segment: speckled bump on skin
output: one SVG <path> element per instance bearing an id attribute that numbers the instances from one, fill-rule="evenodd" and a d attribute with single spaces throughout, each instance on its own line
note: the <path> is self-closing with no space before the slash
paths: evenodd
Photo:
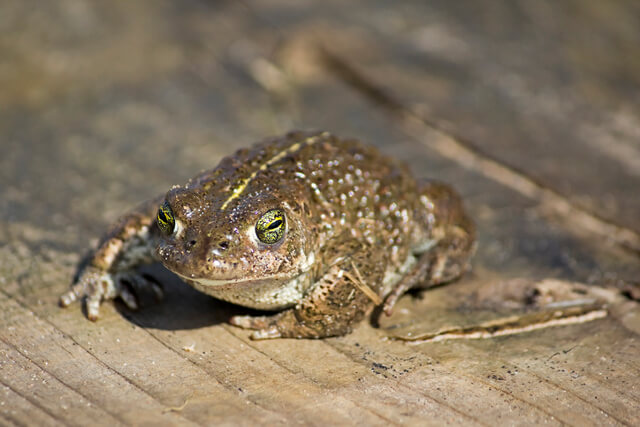
<path id="1" fill-rule="evenodd" d="M 183 186 L 175 186 L 164 196 L 148 202 L 119 220 L 103 240 L 76 284 L 60 298 L 64 307 L 79 298 L 85 297 L 88 318 L 98 319 L 101 300 L 121 297 L 130 308 L 137 308 L 137 302 L 128 285 L 148 286 L 160 297 L 162 292 L 152 278 L 139 274 L 135 267 L 157 260 L 197 289 L 214 297 L 252 308 L 280 311 L 274 315 L 257 317 L 237 316 L 231 319 L 231 324 L 256 330 L 252 337 L 257 339 L 282 337 L 315 338 L 345 334 L 374 307 L 383 303 L 385 312 L 389 315 L 397 299 L 410 288 L 424 288 L 455 279 L 466 270 L 474 245 L 474 226 L 463 210 L 461 200 L 449 186 L 434 182 L 420 182 L 414 179 L 406 166 L 355 140 L 340 139 L 326 132 L 292 132 L 284 136 L 266 140 L 223 159 L 215 169 L 202 172 Z"/>

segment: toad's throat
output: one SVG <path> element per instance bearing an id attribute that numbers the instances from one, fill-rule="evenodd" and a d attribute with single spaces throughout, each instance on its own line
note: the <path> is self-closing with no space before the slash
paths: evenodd
<path id="1" fill-rule="evenodd" d="M 229 302 L 257 309 L 270 310 L 284 309 L 292 306 L 303 298 L 305 291 L 309 285 L 308 274 L 302 273 L 293 277 L 286 277 L 278 276 L 261 278 L 221 279 L 196 278 L 177 274 L 195 288 L 209 295 Z"/>

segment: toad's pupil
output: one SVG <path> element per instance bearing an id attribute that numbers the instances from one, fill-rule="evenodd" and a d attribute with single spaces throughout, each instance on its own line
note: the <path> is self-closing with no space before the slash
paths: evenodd
<path id="1" fill-rule="evenodd" d="M 282 220 L 277 220 L 273 222 L 268 226 L 269 231 L 270 230 L 273 230 L 281 226 L 282 222 Z"/>

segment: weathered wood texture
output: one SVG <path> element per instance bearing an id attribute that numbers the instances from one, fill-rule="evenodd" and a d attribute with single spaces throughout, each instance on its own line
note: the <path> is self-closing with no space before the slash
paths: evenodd
<path id="1" fill-rule="evenodd" d="M 0 10 L 0 424 L 362 424 L 517 424 L 638 425 L 640 421 L 640 309 L 629 296 L 638 293 L 640 185 L 640 6 L 634 1 L 372 1 L 146 1 L 124 2 L 78 0 L 65 2 L 3 2 Z M 409 162 L 416 174 L 451 182 L 462 192 L 479 228 L 479 245 L 473 273 L 456 284 L 402 299 L 395 315 L 375 327 L 364 321 L 350 336 L 314 341 L 279 340 L 253 343 L 246 332 L 223 323 L 230 314 L 246 312 L 195 292 L 158 266 L 150 268 L 166 286 L 167 298 L 134 314 L 117 305 L 105 304 L 99 323 L 86 322 L 78 307 L 61 310 L 56 297 L 69 286 L 78 262 L 107 225 L 128 208 L 181 182 L 242 145 L 292 128 L 321 128 L 358 137 Z M 596 320 L 492 338 L 407 343 L 387 337 L 416 338 L 442 328 L 481 325 L 497 313 L 527 315 L 527 284 L 549 278 L 586 283 L 585 295 L 608 295 L 608 316 Z"/>

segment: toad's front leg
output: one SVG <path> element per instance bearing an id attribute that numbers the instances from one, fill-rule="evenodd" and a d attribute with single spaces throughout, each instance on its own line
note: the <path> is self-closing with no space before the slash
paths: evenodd
<path id="1" fill-rule="evenodd" d="M 71 289 L 60 297 L 60 305 L 66 307 L 78 299 L 84 298 L 88 318 L 94 321 L 98 319 L 100 303 L 104 300 L 113 299 L 120 297 L 129 308 L 134 309 L 138 308 L 138 301 L 131 289 L 149 288 L 158 298 L 162 298 L 162 291 L 158 284 L 150 277 L 135 272 L 135 267 L 155 261 L 155 248 L 159 231 L 155 222 L 155 212 L 162 199 L 158 198 L 147 202 L 119 220 L 103 239 L 98 248 L 92 255 L 88 264 L 80 272 L 77 282 L 72 285 Z"/>
<path id="2" fill-rule="evenodd" d="M 243 328 L 256 330 L 250 338 L 255 339 L 288 338 L 318 338 L 344 335 L 350 332 L 354 324 L 362 319 L 374 306 L 383 302 L 372 286 L 380 282 L 381 271 L 366 270 L 365 265 L 352 260 L 347 260 L 331 268 L 305 297 L 295 307 L 271 316 L 234 316 L 229 323 Z M 381 270 L 377 264 L 374 269 Z"/>

